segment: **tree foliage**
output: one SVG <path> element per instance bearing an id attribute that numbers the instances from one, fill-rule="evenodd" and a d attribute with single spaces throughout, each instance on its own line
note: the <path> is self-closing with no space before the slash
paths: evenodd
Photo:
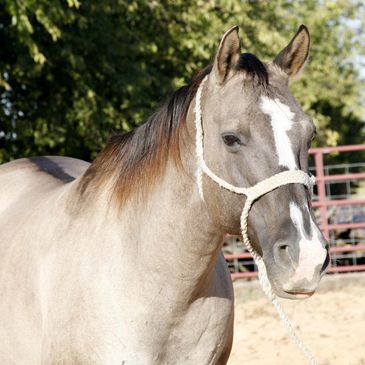
<path id="1" fill-rule="evenodd" d="M 250 1 L 224 0 L 219 1 L 187 0 L 166 1 L 120 0 L 88 1 L 72 0 L 0 0 L 0 162 L 29 155 L 62 154 L 89 160 L 93 158 L 114 131 L 129 131 L 141 123 L 176 88 L 187 82 L 195 72 L 210 62 L 223 32 L 234 24 L 239 24 L 243 51 L 254 53 L 264 60 L 271 60 L 287 43 L 301 22 L 309 27 L 312 37 L 311 60 L 302 78 L 293 85 L 293 91 L 307 112 L 312 115 L 318 127 L 320 144 L 335 144 L 362 143 L 364 138 L 363 108 L 359 67 L 364 55 L 364 6 L 361 1 L 349 0 Z"/>

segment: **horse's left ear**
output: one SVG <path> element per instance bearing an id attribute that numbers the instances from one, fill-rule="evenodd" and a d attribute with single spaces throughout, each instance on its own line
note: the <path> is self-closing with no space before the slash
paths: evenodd
<path id="1" fill-rule="evenodd" d="M 220 43 L 214 62 L 213 66 L 212 73 L 215 79 L 219 83 L 223 83 L 225 80 L 230 70 L 233 70 L 237 63 L 239 59 L 240 53 L 240 42 L 238 34 L 238 26 L 234 26 L 227 31 L 223 36 Z"/>
<path id="2" fill-rule="evenodd" d="M 274 60 L 274 64 L 280 67 L 289 77 L 289 78 L 293 78 L 298 75 L 303 68 L 309 56 L 310 38 L 309 31 L 305 25 L 301 25 L 295 35 L 287 46 L 278 54 Z"/>

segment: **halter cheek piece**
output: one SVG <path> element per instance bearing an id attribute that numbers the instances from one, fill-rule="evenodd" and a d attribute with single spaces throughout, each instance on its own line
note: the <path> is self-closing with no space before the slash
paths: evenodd
<path id="1" fill-rule="evenodd" d="M 263 290 L 274 305 L 289 334 L 298 347 L 301 349 L 310 364 L 316 364 L 315 359 L 296 334 L 292 326 L 284 313 L 276 295 L 273 290 L 267 275 L 266 267 L 262 257 L 254 250 L 250 242 L 247 231 L 248 215 L 251 207 L 255 200 L 277 188 L 284 185 L 297 183 L 305 185 L 308 189 L 312 189 L 314 182 L 314 178 L 310 176 L 302 170 L 291 170 L 278 173 L 262 181 L 251 187 L 245 188 L 232 185 L 215 174 L 206 164 L 204 160 L 203 138 L 201 100 L 202 91 L 208 78 L 208 74 L 202 81 L 198 88 L 196 96 L 195 115 L 196 141 L 197 167 L 197 182 L 200 196 L 204 200 L 202 179 L 205 174 L 220 186 L 228 190 L 237 194 L 245 195 L 246 199 L 240 220 L 243 241 L 249 251 L 253 257 L 258 269 L 258 277 Z"/>

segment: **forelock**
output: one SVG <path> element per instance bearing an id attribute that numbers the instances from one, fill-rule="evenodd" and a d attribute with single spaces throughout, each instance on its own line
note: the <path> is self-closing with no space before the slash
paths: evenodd
<path id="1" fill-rule="evenodd" d="M 267 87 L 269 83 L 269 75 L 268 71 L 267 66 L 263 63 L 254 55 L 250 53 L 242 53 L 237 63 L 236 68 L 239 70 L 243 70 L 247 75 L 251 77 L 254 82 L 264 87 Z"/>

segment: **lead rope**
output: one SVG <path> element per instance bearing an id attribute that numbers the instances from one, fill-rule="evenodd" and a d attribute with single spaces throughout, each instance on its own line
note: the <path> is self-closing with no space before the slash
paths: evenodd
<path id="1" fill-rule="evenodd" d="M 295 183 L 299 183 L 304 185 L 310 190 L 314 183 L 313 178 L 301 170 L 292 170 L 281 172 L 266 179 L 249 188 L 241 188 L 230 184 L 213 173 L 206 164 L 204 160 L 203 137 L 201 107 L 201 97 L 203 88 L 208 76 L 208 74 L 202 81 L 198 88 L 196 96 L 195 115 L 197 167 L 197 182 L 200 197 L 204 200 L 202 178 L 203 180 L 203 172 L 220 186 L 228 190 L 238 194 L 246 195 L 247 198 L 240 219 L 242 237 L 245 245 L 252 256 L 258 269 L 258 279 L 265 294 L 273 304 L 289 335 L 297 346 L 303 353 L 309 364 L 313 365 L 317 365 L 316 361 L 309 350 L 298 336 L 282 308 L 268 278 L 265 264 L 262 257 L 254 250 L 250 242 L 247 231 L 248 221 L 248 215 L 254 201 L 263 195 L 283 185 Z"/>

